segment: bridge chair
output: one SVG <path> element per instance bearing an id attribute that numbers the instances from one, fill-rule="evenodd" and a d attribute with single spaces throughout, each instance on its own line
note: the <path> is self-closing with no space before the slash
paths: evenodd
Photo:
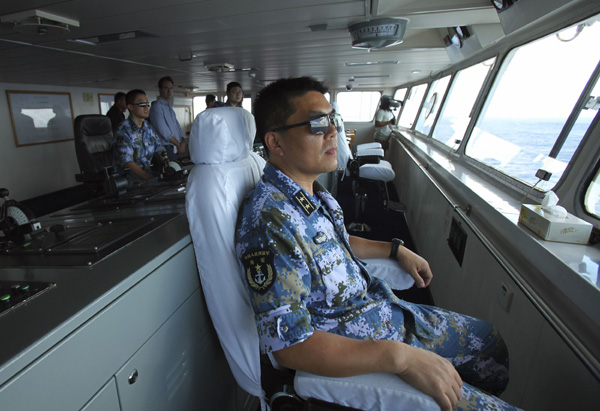
<path id="1" fill-rule="evenodd" d="M 113 161 L 112 152 L 113 136 L 111 123 L 108 117 L 101 115 L 79 115 L 74 122 L 74 139 L 76 155 L 81 173 L 75 175 L 76 181 L 81 182 L 90 187 L 95 194 L 109 193 L 114 194 L 122 193 L 125 189 L 126 183 L 125 179 L 113 173 Z"/>
<path id="2" fill-rule="evenodd" d="M 259 350 L 259 340 L 252 307 L 245 287 L 244 272 L 235 252 L 234 235 L 238 211 L 244 197 L 254 187 L 261 177 L 265 162 L 259 155 L 251 151 L 255 130 L 253 115 L 245 110 L 226 108 L 214 108 L 200 113 L 196 118 L 192 128 L 189 146 L 192 160 L 195 164 L 189 176 L 187 184 L 186 209 L 201 283 L 207 307 L 228 363 L 238 385 L 248 393 L 259 398 L 262 410 L 314 410 L 319 409 L 412 410 L 439 409 L 433 399 L 417 391 L 395 375 L 387 374 L 374 374 L 345 378 L 327 378 L 303 372 L 281 371 L 291 376 L 289 386 L 267 396 L 261 374 L 270 374 L 274 369 L 267 359 L 268 372 L 261 369 L 261 356 Z M 400 270 L 398 264 L 389 259 L 367 260 L 368 268 L 379 277 L 390 277 L 393 288 L 410 288 L 413 284 L 412 278 Z"/>
<path id="3" fill-rule="evenodd" d="M 348 226 L 348 230 L 354 232 L 361 232 L 370 231 L 370 227 L 365 223 L 364 218 L 365 209 L 367 201 L 367 185 L 372 182 L 376 183 L 384 194 L 384 198 L 383 203 L 386 210 L 389 208 L 389 194 L 387 183 L 391 181 L 395 178 L 395 173 L 392 168 L 391 164 L 383 159 L 384 153 L 380 143 L 373 142 L 358 145 L 353 154 L 346 142 L 345 130 L 343 124 L 338 131 L 338 169 L 342 176 L 349 176 L 352 180 L 353 193 L 355 198 L 355 213 L 354 220 Z M 334 101 L 333 106 L 337 111 L 336 104 Z"/>

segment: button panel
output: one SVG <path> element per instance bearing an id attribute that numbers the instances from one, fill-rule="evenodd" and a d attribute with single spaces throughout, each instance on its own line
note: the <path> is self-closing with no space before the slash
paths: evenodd
<path id="1" fill-rule="evenodd" d="M 43 292 L 55 287 L 55 283 L 39 282 L 7 281 L 0 281 L 0 316 L 6 314 L 16 308 L 29 302 L 34 298 L 38 296 Z"/>

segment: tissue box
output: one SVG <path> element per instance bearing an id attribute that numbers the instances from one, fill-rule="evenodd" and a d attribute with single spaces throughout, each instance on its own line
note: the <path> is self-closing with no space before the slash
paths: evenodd
<path id="1" fill-rule="evenodd" d="M 519 216 L 519 221 L 545 240 L 551 241 L 582 244 L 587 244 L 593 225 L 570 214 L 563 218 L 556 217 L 544 211 L 541 205 L 523 204 Z"/>

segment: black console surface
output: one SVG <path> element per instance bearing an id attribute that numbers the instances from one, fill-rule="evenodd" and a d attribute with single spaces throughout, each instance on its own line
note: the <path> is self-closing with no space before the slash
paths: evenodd
<path id="1" fill-rule="evenodd" d="M 101 260 L 108 255 L 170 220 L 179 215 L 178 213 L 122 218 L 108 218 L 97 220 L 70 220 L 63 223 L 55 223 L 40 233 L 28 239 L 17 242 L 5 242 L 0 244 L 0 267 L 21 266 L 90 266 Z"/>

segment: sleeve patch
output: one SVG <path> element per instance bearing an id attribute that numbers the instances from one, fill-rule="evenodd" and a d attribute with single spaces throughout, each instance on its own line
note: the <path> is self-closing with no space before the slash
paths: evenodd
<path id="1" fill-rule="evenodd" d="M 274 255 L 272 251 L 268 250 L 257 250 L 246 253 L 242 256 L 241 260 L 244 267 L 245 275 L 247 281 L 251 289 L 260 294 L 263 294 L 267 292 L 275 282 L 276 274 L 274 266 Z"/>

